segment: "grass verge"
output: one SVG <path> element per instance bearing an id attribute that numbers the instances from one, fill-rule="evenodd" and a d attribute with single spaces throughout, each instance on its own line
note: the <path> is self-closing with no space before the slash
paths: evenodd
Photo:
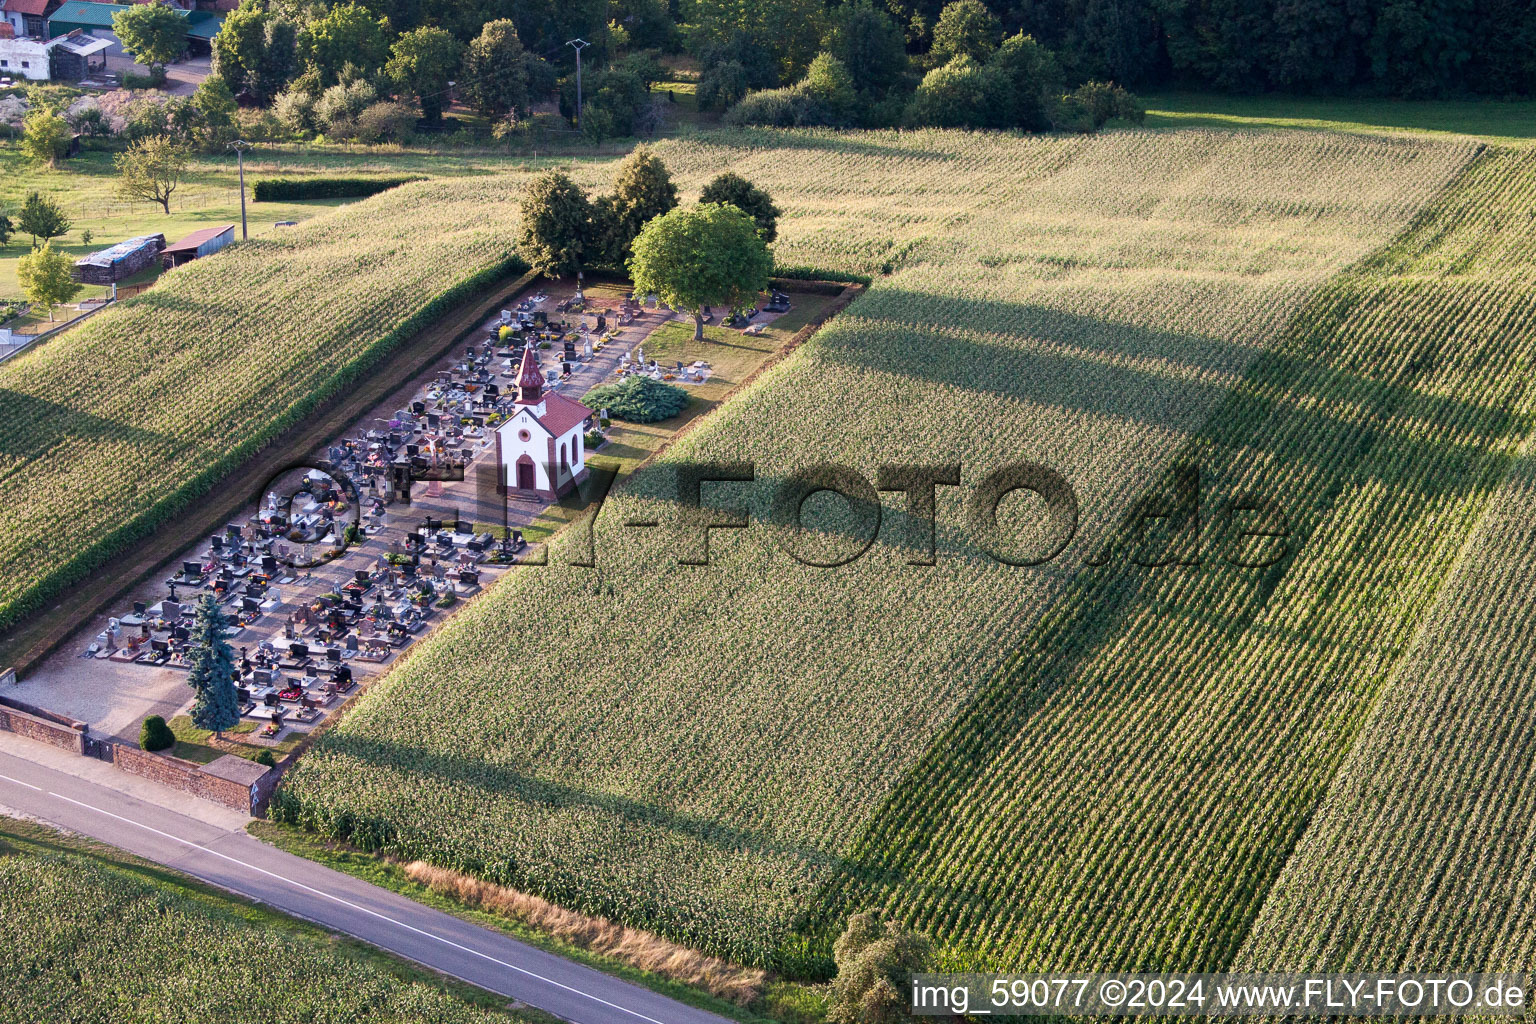
<path id="1" fill-rule="evenodd" d="M 248 825 L 248 831 L 257 838 L 295 855 L 301 856 L 484 927 L 493 928 L 529 944 L 644 987 L 678 1001 L 748 1024 L 813 1024 L 821 1020 L 824 1004 L 820 987 L 777 981 L 770 984 L 762 1001 L 745 1008 L 692 987 L 600 955 L 511 918 L 469 907 L 411 878 L 403 865 L 287 825 L 257 819 Z"/>

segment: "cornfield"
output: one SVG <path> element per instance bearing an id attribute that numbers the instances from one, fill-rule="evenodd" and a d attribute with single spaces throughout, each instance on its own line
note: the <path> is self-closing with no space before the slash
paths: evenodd
<path id="1" fill-rule="evenodd" d="M 1364 520 L 1429 464 L 1445 410 L 1456 410 L 1453 450 L 1482 474 L 1406 520 L 1420 538 L 1413 573 L 1442 572 L 1456 545 L 1430 526 L 1466 527 L 1503 467 L 1496 453 L 1521 422 L 1480 415 L 1523 350 L 1504 348 L 1500 375 L 1420 335 L 1421 288 L 1399 288 L 1381 250 L 1412 222 L 1419 252 L 1436 237 L 1421 211 L 1477 156 L 1471 144 L 1313 134 L 1143 133 L 1048 140 L 928 132 L 846 135 L 767 133 L 665 143 L 660 154 L 692 189 L 726 165 L 769 189 L 784 210 L 776 256 L 782 265 L 882 275 L 863 298 L 610 498 L 594 527 L 598 569 L 572 568 L 557 541 L 549 567 L 513 574 L 418 648 L 288 774 L 277 812 L 318 829 L 652 930 L 743 963 L 812 974 L 824 970 L 828 936 L 848 911 L 870 905 L 929 932 L 956 956 L 1030 965 L 1069 955 L 1125 966 L 1226 956 L 1256 898 L 1238 868 L 1256 827 L 1262 868 L 1319 798 L 1341 730 L 1322 708 L 1266 700 L 1264 686 L 1314 686 L 1299 661 L 1311 619 L 1378 599 L 1363 593 L 1334 609 L 1334 559 L 1364 542 Z M 1304 553 L 1273 571 L 1162 572 L 1085 565 L 1129 508 L 1178 459 L 1205 465 L 1216 494 L 1251 483 L 1295 508 Z M 964 487 L 940 489 L 935 566 L 908 565 L 924 540 L 893 495 L 879 538 L 860 560 L 835 570 L 802 565 L 775 548 L 766 522 L 773 485 L 795 469 L 829 460 L 874 477 L 880 464 L 961 462 Z M 1046 463 L 1070 479 L 1082 508 L 1078 538 L 1055 563 L 1020 569 L 988 559 L 963 526 L 961 499 L 991 469 L 1024 458 Z M 677 464 L 753 460 L 759 483 L 712 486 L 707 501 L 748 506 L 753 526 L 711 535 L 713 565 L 680 565 L 674 510 Z M 1220 740 L 1261 736 L 1274 780 L 1241 772 Z M 829 544 L 852 524 L 831 505 L 806 512 Z M 1232 806 L 1244 780 L 1276 795 L 1245 800 L 1232 824 L 1205 816 Z M 1362 633 L 1383 667 L 1394 638 Z M 1364 658 L 1329 646 L 1338 671 Z M 1221 924 L 1205 950 L 1196 922 Z"/>
<path id="2" fill-rule="evenodd" d="M 508 177 L 445 185 L 417 184 L 179 269 L 153 290 L 101 313 L 65 336 L 0 366 L 0 630 L 40 606 L 166 522 L 321 401 L 344 390 L 372 362 L 511 265 L 512 232 L 486 218 L 486 209 L 511 208 L 517 179 Z"/>
<path id="3" fill-rule="evenodd" d="M 1536 607 L 1531 600 L 1536 552 L 1536 483 L 1530 434 L 1517 450 L 1500 445 L 1508 472 L 1389 681 L 1358 728 L 1359 734 L 1238 953 L 1238 963 L 1309 969 L 1366 963 L 1388 970 L 1524 969 L 1536 954 L 1530 874 L 1533 810 L 1531 669 Z M 1485 163 L 1441 221 L 1450 233 L 1406 265 L 1437 283 L 1427 297 L 1452 316 L 1458 308 L 1483 310 L 1456 345 L 1511 350 L 1498 358 L 1530 380 L 1532 321 L 1536 314 L 1536 246 L 1522 225 L 1536 215 L 1535 160 L 1505 157 Z M 1529 403 L 1492 390 L 1475 395 L 1476 404 L 1490 408 L 1508 399 L 1508 413 L 1529 423 Z"/>
<path id="4" fill-rule="evenodd" d="M 286 929 L 240 905 L 90 857 L 0 847 L 0 1009 L 0 1020 L 17 1021 L 132 1022 L 154 1024 L 188 1021 L 347 1022 L 421 1022 L 431 1024 L 505 1024 L 521 1017 L 479 1010 L 424 983 L 404 981 L 373 960 L 338 947 L 329 936 L 293 922 Z"/>
<path id="5" fill-rule="evenodd" d="M 1493 154 L 1480 159 L 1395 242 L 1332 281 L 1304 307 L 1186 446 L 1177 461 L 1198 465 L 1214 493 L 1256 493 L 1282 501 L 1293 531 L 1292 556 L 1264 572 L 1106 570 L 1083 574 L 960 718 L 936 742 L 860 836 L 818 901 L 824 929 L 847 907 L 877 906 L 925 930 L 963 962 L 1048 968 L 1219 969 L 1233 960 L 1250 928 L 1273 886 L 1379 699 L 1385 728 L 1430 729 L 1423 707 L 1394 706 L 1394 680 L 1417 629 L 1536 421 L 1529 372 L 1536 349 L 1530 244 L 1524 226 L 1536 201 L 1530 154 Z M 1379 842 L 1416 843 L 1375 799 L 1402 776 L 1362 763 L 1357 778 L 1390 841 L 1355 818 L 1319 821 L 1331 854 L 1351 850 L 1325 877 Z M 1328 890 L 1292 890 L 1305 922 L 1288 934 L 1303 947 L 1317 936 L 1305 930 L 1353 899 L 1353 875 Z M 1364 906 L 1329 924 L 1347 931 L 1391 926 Z M 1255 946 L 1251 962 L 1271 969 L 1270 948 Z M 1349 956 L 1350 969 L 1381 966 L 1373 957 Z"/>

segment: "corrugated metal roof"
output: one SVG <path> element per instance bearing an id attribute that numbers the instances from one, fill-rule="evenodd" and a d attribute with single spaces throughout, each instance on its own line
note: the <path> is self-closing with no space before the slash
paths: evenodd
<path id="1" fill-rule="evenodd" d="M 188 13 L 188 22 L 187 37 L 210 40 L 219 34 L 223 26 L 224 20 L 224 15 L 206 11 L 193 11 Z"/>
<path id="2" fill-rule="evenodd" d="M 232 233 L 234 229 L 234 224 L 200 229 L 191 233 L 163 250 L 168 253 L 174 252 L 193 251 L 206 242 L 226 233 Z"/>
<path id="3" fill-rule="evenodd" d="M 130 9 L 131 5 L 74 1 L 60 7 L 49 19 L 50 23 L 66 23 L 111 29 L 113 15 Z"/>

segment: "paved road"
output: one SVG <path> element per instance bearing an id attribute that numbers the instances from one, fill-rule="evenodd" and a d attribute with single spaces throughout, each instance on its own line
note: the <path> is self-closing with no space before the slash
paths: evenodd
<path id="1" fill-rule="evenodd" d="M 117 791 L 0 751 L 0 805 L 61 826 L 367 942 L 489 990 L 582 1024 L 722 1024 L 726 1020 L 411 901 L 407 898 L 259 842 L 242 831 L 234 831 L 185 816 Z"/>

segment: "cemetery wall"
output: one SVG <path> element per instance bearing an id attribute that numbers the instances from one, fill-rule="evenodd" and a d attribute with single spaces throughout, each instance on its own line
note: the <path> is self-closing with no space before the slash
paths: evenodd
<path id="1" fill-rule="evenodd" d="M 250 814 L 259 797 L 251 788 L 241 783 L 212 776 L 190 762 L 124 745 L 116 745 L 113 752 L 113 763 L 119 769 L 129 774 L 145 778 L 174 789 Z M 264 799 L 266 794 L 260 794 L 259 798 Z"/>
<path id="2" fill-rule="evenodd" d="M 58 716 L 0 695 L 0 729 L 79 754 L 84 754 L 87 728 L 85 724 Z M 14 674 L 8 670 L 0 680 L 14 680 Z"/>

